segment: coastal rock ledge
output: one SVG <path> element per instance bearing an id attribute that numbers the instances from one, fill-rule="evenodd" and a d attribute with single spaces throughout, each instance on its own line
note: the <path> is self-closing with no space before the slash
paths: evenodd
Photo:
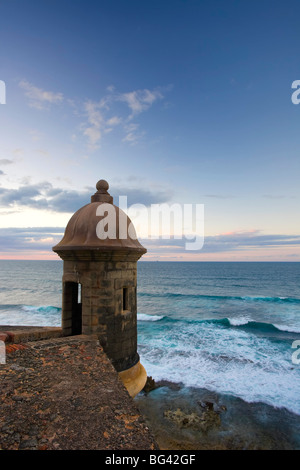
<path id="1" fill-rule="evenodd" d="M 6 363 L 0 365 L 0 450 L 157 450 L 158 446 L 139 411 L 95 337 L 82 335 L 66 337 L 59 337 L 55 331 L 55 337 L 22 342 L 20 337 L 17 344 L 6 340 Z"/>

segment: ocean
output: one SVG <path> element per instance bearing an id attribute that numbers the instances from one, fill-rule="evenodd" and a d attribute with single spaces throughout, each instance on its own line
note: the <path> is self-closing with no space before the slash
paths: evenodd
<path id="1" fill-rule="evenodd" d="M 204 390 L 212 396 L 225 397 L 227 401 L 252 405 L 252 413 L 256 406 L 261 418 L 261 405 L 266 410 L 281 410 L 280 417 L 290 423 L 292 415 L 297 428 L 285 430 L 294 447 L 300 445 L 298 433 L 300 412 L 300 365 L 295 342 L 300 340 L 300 263 L 276 262 L 138 262 L 138 352 L 148 375 L 159 381 L 179 385 L 178 389 L 163 387 L 150 393 L 152 401 L 173 400 L 190 402 Z M 60 326 L 62 261 L 30 261 L 0 260 L 0 324 Z M 138 400 L 145 409 L 145 399 L 142 395 Z M 273 419 L 274 429 L 277 425 Z"/>

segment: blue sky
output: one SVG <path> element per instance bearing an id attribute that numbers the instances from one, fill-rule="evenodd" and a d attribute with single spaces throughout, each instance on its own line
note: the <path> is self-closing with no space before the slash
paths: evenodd
<path id="1" fill-rule="evenodd" d="M 0 79 L 6 83 L 6 103 L 0 107 L 0 258 L 48 258 L 52 256 L 51 247 L 56 243 L 72 213 L 90 200 L 97 180 L 103 178 L 109 181 L 111 195 L 128 195 L 128 204 L 139 203 L 148 205 L 158 203 L 205 204 L 205 243 L 202 251 L 187 253 L 178 241 L 142 240 L 148 251 L 147 259 L 176 260 L 299 260 L 300 229 L 299 225 L 300 107 L 291 102 L 292 82 L 300 79 L 300 40 L 299 25 L 300 3 L 296 1 L 282 1 L 120 0 L 1 0 L 0 5 Z"/>

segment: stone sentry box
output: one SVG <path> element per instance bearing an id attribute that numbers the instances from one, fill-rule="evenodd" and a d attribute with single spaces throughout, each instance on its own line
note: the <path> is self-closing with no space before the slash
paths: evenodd
<path id="1" fill-rule="evenodd" d="M 99 180 L 96 186 L 97 191 L 91 198 L 91 202 L 77 211 L 71 218 L 66 228 L 64 237 L 53 249 L 63 260 L 62 327 L 64 336 L 83 334 L 92 334 L 97 336 L 105 352 L 118 372 L 129 392 L 133 396 L 143 388 L 147 378 L 146 371 L 140 363 L 137 351 L 137 261 L 147 251 L 133 235 L 134 229 L 131 221 L 123 211 L 113 204 L 113 199 L 108 192 L 109 184 L 104 180 Z M 116 235 L 112 238 L 99 238 L 97 227 L 100 221 L 106 220 L 116 225 L 111 232 Z M 124 238 L 124 226 L 120 227 L 120 221 L 125 223 L 126 229 Z M 108 219 L 108 214 L 115 214 L 115 217 Z"/>

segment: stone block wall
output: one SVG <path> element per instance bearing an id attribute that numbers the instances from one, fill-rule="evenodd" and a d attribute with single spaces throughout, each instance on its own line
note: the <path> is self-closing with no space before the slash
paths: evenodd
<path id="1" fill-rule="evenodd" d="M 76 334 L 96 334 L 104 350 L 118 371 L 128 369 L 137 363 L 139 359 L 137 352 L 137 305 L 136 296 L 137 274 L 137 262 L 113 260 L 107 261 L 83 261 L 64 261 L 62 329 L 65 336 Z M 82 311 L 82 327 L 80 332 L 74 333 L 74 325 L 78 311 Z M 81 284 L 81 305 L 78 305 L 76 287 Z"/>

